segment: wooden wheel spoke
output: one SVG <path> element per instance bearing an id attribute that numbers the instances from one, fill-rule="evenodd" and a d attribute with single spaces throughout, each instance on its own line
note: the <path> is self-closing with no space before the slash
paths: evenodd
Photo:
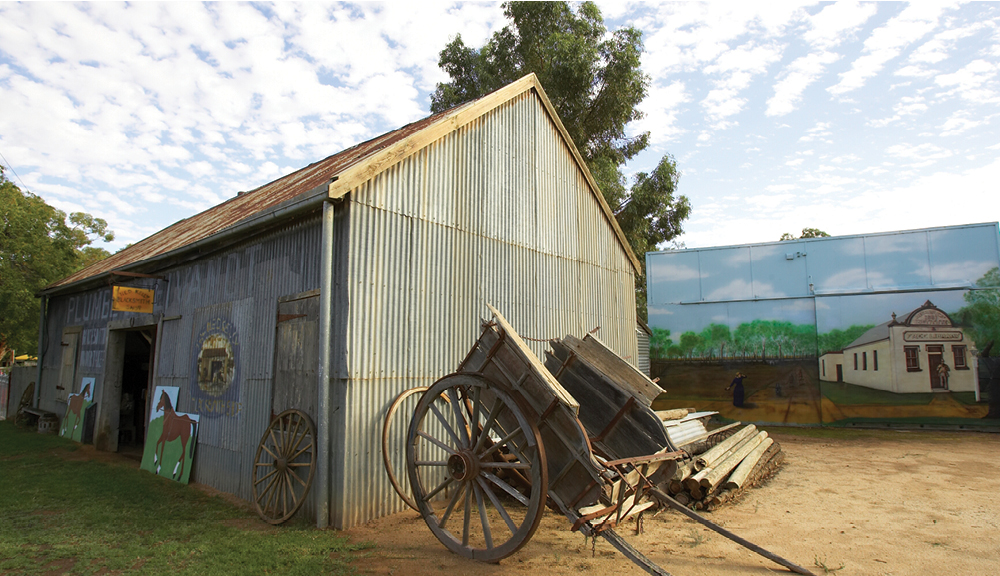
<path id="1" fill-rule="evenodd" d="M 277 474 L 277 469 L 273 470 L 267 474 L 257 479 L 254 483 L 255 486 L 260 483 L 269 478 L 275 474 Z"/>
<path id="2" fill-rule="evenodd" d="M 293 508 L 297 503 L 297 498 L 295 494 L 294 487 L 291 480 L 290 476 L 293 475 L 288 471 L 285 476 L 287 487 L 287 494 L 291 497 Z"/>
<path id="3" fill-rule="evenodd" d="M 303 487 L 307 487 L 308 486 L 307 482 L 302 480 L 296 473 L 290 471 L 290 476 L 300 483 Z"/>
<path id="4" fill-rule="evenodd" d="M 447 466 L 449 462 L 445 461 L 425 461 L 419 460 L 414 463 L 419 466 Z"/>
<path id="5" fill-rule="evenodd" d="M 482 474 L 488 480 L 502 489 L 525 506 L 528 506 L 530 503 L 529 499 L 515 489 L 497 476 L 488 472 L 483 471 Z"/>
<path id="6" fill-rule="evenodd" d="M 433 402 L 432 402 L 429 407 L 454 442 L 456 446 L 462 446 L 462 443 L 450 424 L 449 424 L 444 416 Z"/>
<path id="7" fill-rule="evenodd" d="M 417 435 L 426 439 L 440 448 L 444 450 L 450 455 L 455 454 L 455 450 L 451 447 L 445 444 L 439 440 L 433 437 L 429 434 L 421 430 L 417 433 Z"/>
<path id="8" fill-rule="evenodd" d="M 293 423 L 290 416 L 285 434 L 285 443 L 283 447 L 283 454 L 289 454 L 296 449 L 292 447 L 294 441 L 298 435 L 300 424 L 301 426 L 301 420 L 295 418 L 293 431 Z"/>
<path id="9" fill-rule="evenodd" d="M 489 487 L 485 480 L 481 477 L 477 477 L 476 479 L 481 490 L 486 493 L 489 499 L 508 527 L 512 535 L 516 533 L 517 529 L 516 525 L 493 491 Z"/>
<path id="10" fill-rule="evenodd" d="M 283 484 L 280 488 L 280 498 L 282 509 L 282 516 L 287 515 L 287 502 L 288 492 L 286 487 L 288 480 L 287 475 L 283 473 L 281 483 Z"/>
<path id="11" fill-rule="evenodd" d="M 286 460 L 290 461 L 294 460 L 304 453 L 313 449 L 313 444 L 311 441 L 309 444 L 301 449 L 293 455 Z"/>
<path id="12" fill-rule="evenodd" d="M 454 481 L 454 477 L 448 476 L 445 480 L 432 491 L 425 496 L 424 500 L 428 501 L 439 492 L 449 485 Z"/>
<path id="13" fill-rule="evenodd" d="M 275 434 L 273 426 L 267 430 L 272 442 L 272 446 L 276 451 L 280 453 L 280 444 Z M 263 447 L 277 459 L 278 457 L 275 452 L 267 448 L 266 444 L 262 444 Z M 280 420 L 279 422 L 279 428 L 280 426 Z"/>
<path id="14" fill-rule="evenodd" d="M 312 465 L 311 462 L 291 462 L 286 465 L 289 467 L 308 467 Z"/>
<path id="15" fill-rule="evenodd" d="M 479 510 L 480 520 L 487 549 L 488 550 L 494 548 L 493 543 L 490 524 L 483 498 L 482 491 L 478 483 L 472 485 L 476 497 L 477 505 Z"/>
<path id="16" fill-rule="evenodd" d="M 523 462 L 504 462 L 486 461 L 479 464 L 484 468 L 514 469 L 517 470 L 527 470 L 531 468 L 530 464 Z"/>
<path id="17" fill-rule="evenodd" d="M 257 496 L 257 501 L 259 501 L 266 495 L 267 495 L 273 486 L 277 479 L 278 478 L 272 478 L 270 482 L 266 485 L 264 490 Z M 277 472 L 275 470 L 275 475 Z"/>
<path id="18" fill-rule="evenodd" d="M 481 388 L 475 386 L 473 389 L 471 403 L 471 411 L 469 410 L 470 400 L 467 393 L 464 404 L 470 417 L 470 428 L 472 436 L 469 443 L 475 444 L 478 443 L 478 439 L 481 433 L 479 418 L 481 413 L 481 399 L 480 401 Z"/>
<path id="19" fill-rule="evenodd" d="M 462 439 L 461 447 L 467 447 L 471 445 L 469 424 L 466 420 L 462 413 L 462 407 L 458 393 L 455 388 L 448 388 L 448 395 L 451 401 L 450 404 L 456 420 L 456 425 L 459 429 Z"/>
<path id="20" fill-rule="evenodd" d="M 493 425 L 501 412 L 506 408 L 503 402 L 502 398 L 497 398 L 494 402 L 492 407 L 489 412 L 489 416 L 477 441 L 474 452 L 478 452 L 482 447 L 485 441 L 489 437 L 489 433 Z"/>
<path id="21" fill-rule="evenodd" d="M 484 460 L 503 446 L 508 444 L 516 436 L 523 433 L 522 429 L 519 427 L 497 442 L 489 449 L 485 452 L 479 455 L 480 460 Z"/>
<path id="22" fill-rule="evenodd" d="M 279 456 L 276 454 L 264 444 L 260 444 L 260 448 L 269 454 L 274 460 L 278 460 Z"/>
<path id="23" fill-rule="evenodd" d="M 465 499 L 463 533 L 462 543 L 466 548 L 469 544 L 469 536 L 471 517 L 471 509 L 472 493 L 473 491 L 470 486 L 466 491 Z"/>
<path id="24" fill-rule="evenodd" d="M 440 528 L 444 529 L 446 523 L 451 514 L 458 499 L 465 490 L 465 485 L 463 484 L 456 490 L 444 512 L 438 525 Z"/>
<path id="25" fill-rule="evenodd" d="M 297 428 L 295 439 L 296 437 L 295 443 L 290 443 L 290 447 L 287 453 L 291 453 L 296 452 L 309 433 L 308 429 L 301 431 L 300 435 Z M 310 449 L 313 444 L 311 440 L 306 446 L 306 449 Z M 296 455 L 289 458 L 290 460 L 295 458 L 301 451 L 295 454 Z M 301 424 L 301 420 L 297 423 Z"/>

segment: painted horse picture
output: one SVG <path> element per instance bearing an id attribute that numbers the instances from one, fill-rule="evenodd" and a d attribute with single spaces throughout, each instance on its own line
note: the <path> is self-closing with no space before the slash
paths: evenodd
<path id="1" fill-rule="evenodd" d="M 178 389 L 174 387 L 156 387 L 153 398 L 157 401 L 148 427 L 144 452 L 141 468 L 161 476 L 185 483 L 189 480 L 199 421 L 199 415 L 176 412 Z"/>
<path id="2" fill-rule="evenodd" d="M 82 426 L 85 413 L 92 403 L 92 383 L 85 379 L 83 388 L 79 394 L 69 394 L 68 401 L 67 411 L 60 429 L 60 436 L 67 437 L 78 442 L 82 441 Z"/>

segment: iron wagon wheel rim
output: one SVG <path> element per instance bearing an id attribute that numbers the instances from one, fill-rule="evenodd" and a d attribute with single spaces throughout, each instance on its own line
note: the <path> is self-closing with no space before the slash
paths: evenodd
<path id="1" fill-rule="evenodd" d="M 421 394 L 427 391 L 429 387 L 423 386 L 407 390 L 399 394 L 395 399 L 388 410 L 383 424 L 382 437 L 382 451 L 383 463 L 391 484 L 394 490 L 407 506 L 416 511 L 420 511 L 416 503 L 408 491 L 401 486 L 396 475 L 391 462 L 389 452 L 389 442 L 392 420 L 399 407 L 406 399 L 415 394 Z"/>
<path id="2" fill-rule="evenodd" d="M 488 562 L 496 562 L 516 552 L 529 541 L 541 521 L 547 498 L 547 465 L 544 448 L 533 411 L 522 403 L 505 387 L 480 375 L 457 373 L 440 379 L 424 393 L 414 413 L 407 436 L 407 470 L 414 499 L 428 527 L 447 548 L 465 557 Z M 499 477 L 505 467 L 528 477 L 531 487 L 527 494 L 519 491 Z M 421 443 L 429 449 L 432 444 L 448 454 L 447 461 L 418 461 Z M 450 416 L 463 425 L 450 426 L 433 403 L 442 396 L 449 398 Z M 440 518 L 430 503 L 449 486 L 455 489 L 443 511 Z M 453 520 L 453 524 L 461 524 L 457 535 L 446 525 L 461 499 L 464 518 Z M 435 424 L 445 429 L 445 433 L 434 434 L 424 424 L 428 417 Z M 471 543 L 470 532 L 475 529 L 482 537 L 483 543 Z M 431 480 L 426 487 L 423 477 L 436 472 L 444 481 Z M 502 521 L 489 522 L 489 504 Z M 502 451 L 514 456 L 508 461 L 496 458 Z M 493 528 L 503 540 L 499 544 L 493 541 Z M 501 497 L 516 500 L 505 507 L 500 501 Z M 508 421 L 509 430 L 504 430 L 498 415 Z M 477 510 L 476 518 L 471 517 L 473 504 Z M 509 515 L 513 512 L 518 518 L 517 522 Z"/>
<path id="3" fill-rule="evenodd" d="M 270 524 L 281 524 L 291 518 L 301 507 L 310 491 L 315 475 L 317 452 L 317 441 L 315 425 L 307 413 L 292 408 L 281 413 L 273 419 L 261 437 L 255 457 L 251 480 L 254 506 L 259 516 Z M 297 469 L 306 468 L 307 476 L 304 481 Z"/>

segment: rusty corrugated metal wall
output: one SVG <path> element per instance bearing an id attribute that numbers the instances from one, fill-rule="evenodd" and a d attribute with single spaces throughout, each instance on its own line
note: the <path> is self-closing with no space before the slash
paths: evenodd
<path id="1" fill-rule="evenodd" d="M 385 171 L 352 192 L 338 230 L 337 306 L 348 317 L 335 321 L 335 357 L 343 358 L 335 374 L 338 410 L 332 442 L 334 453 L 333 525 L 344 528 L 404 508 L 391 489 L 380 460 L 381 423 L 391 401 L 402 390 L 431 383 L 454 370 L 480 333 L 479 320 L 489 318 L 486 302 L 495 305 L 523 336 L 546 339 L 571 334 L 580 336 L 599 325 L 599 337 L 623 357 L 636 358 L 634 279 L 632 267 L 569 151 L 534 93 L 526 93 Z M 398 470 L 405 475 L 401 445 L 394 450 Z M 534 352 L 542 358 L 545 343 L 529 342 Z"/>

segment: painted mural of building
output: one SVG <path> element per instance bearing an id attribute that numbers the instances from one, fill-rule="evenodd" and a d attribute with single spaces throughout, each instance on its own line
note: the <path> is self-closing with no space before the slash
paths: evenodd
<path id="1" fill-rule="evenodd" d="M 892 319 L 870 329 L 840 351 L 823 354 L 819 359 L 820 380 L 832 382 L 842 382 L 897 393 L 911 393 L 940 391 L 977 392 L 978 373 L 974 346 L 960 326 L 955 325 L 950 316 L 928 300 L 920 307 L 902 316 L 892 313 Z"/>
<path id="2" fill-rule="evenodd" d="M 1000 284 L 1000 225 L 987 223 L 646 253 L 647 294 L 652 374 L 667 391 L 658 406 L 669 409 L 691 405 L 719 411 L 723 418 L 767 423 L 861 425 L 894 421 L 952 426 L 958 419 L 977 426 L 988 410 L 977 381 L 978 352 L 992 337 Z M 742 407 L 724 389 L 738 373 L 745 374 L 746 399 Z"/>

